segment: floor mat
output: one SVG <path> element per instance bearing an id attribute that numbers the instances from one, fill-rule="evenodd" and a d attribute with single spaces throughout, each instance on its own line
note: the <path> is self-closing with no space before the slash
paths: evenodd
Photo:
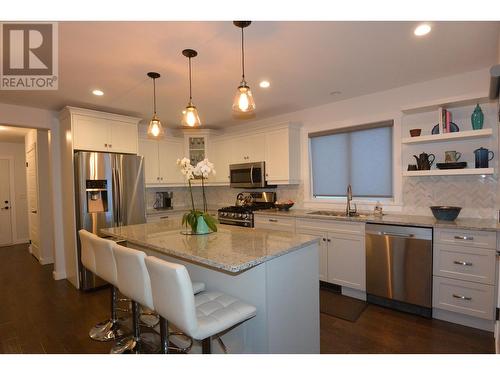
<path id="1" fill-rule="evenodd" d="M 355 322 L 359 318 L 368 304 L 364 301 L 342 295 L 340 293 L 331 291 L 324 289 L 320 289 L 320 312 L 342 319 L 352 322 Z"/>

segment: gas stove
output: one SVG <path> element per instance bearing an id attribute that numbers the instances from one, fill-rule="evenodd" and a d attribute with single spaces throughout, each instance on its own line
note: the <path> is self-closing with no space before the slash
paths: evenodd
<path id="1" fill-rule="evenodd" d="M 236 225 L 246 227 L 254 227 L 254 217 L 253 212 L 257 210 L 268 209 L 274 207 L 275 196 L 275 192 L 246 192 L 238 194 L 237 205 L 222 208 L 218 210 L 218 219 L 221 224 Z"/>

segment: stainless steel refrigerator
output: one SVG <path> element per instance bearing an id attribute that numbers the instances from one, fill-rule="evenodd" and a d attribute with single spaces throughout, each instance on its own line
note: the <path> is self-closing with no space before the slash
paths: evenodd
<path id="1" fill-rule="evenodd" d="M 85 229 L 100 236 L 100 229 L 110 227 L 146 223 L 145 210 L 144 164 L 143 157 L 134 155 L 78 151 L 74 158 L 75 167 L 76 217 L 77 230 Z M 89 290 L 105 284 L 105 282 L 83 267 L 81 263 L 81 247 L 79 237 L 77 232 L 77 244 L 79 271 L 79 281 L 81 290 Z"/>

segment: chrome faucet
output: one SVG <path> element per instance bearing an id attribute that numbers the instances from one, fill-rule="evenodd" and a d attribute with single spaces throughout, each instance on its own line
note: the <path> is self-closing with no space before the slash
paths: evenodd
<path id="1" fill-rule="evenodd" d="M 357 212 L 357 208 L 355 202 L 354 205 L 354 209 L 351 209 L 352 193 L 352 188 L 350 184 L 347 187 L 347 192 L 346 215 L 348 217 L 355 215 Z"/>

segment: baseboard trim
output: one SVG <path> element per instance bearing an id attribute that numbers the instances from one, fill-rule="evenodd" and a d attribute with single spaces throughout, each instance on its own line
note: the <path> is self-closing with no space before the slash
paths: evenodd
<path id="1" fill-rule="evenodd" d="M 342 286 L 342 295 L 365 301 L 367 300 L 366 292 Z"/>
<path id="2" fill-rule="evenodd" d="M 59 280 L 66 279 L 66 273 L 64 272 L 56 272 L 55 269 L 52 273 L 54 281 L 55 280 Z"/>
<path id="3" fill-rule="evenodd" d="M 466 326 L 483 330 L 491 332 L 494 332 L 495 321 L 472 317 L 465 315 L 449 311 L 433 308 L 433 318 L 436 319 L 445 321 Z"/>
<path id="4" fill-rule="evenodd" d="M 54 263 L 54 259 L 52 258 L 40 258 L 39 261 L 40 264 L 43 265 L 53 264 Z"/>
<path id="5" fill-rule="evenodd" d="M 29 244 L 29 240 L 28 238 L 24 238 L 22 239 L 18 239 L 12 243 L 14 244 L 12 245 L 25 244 Z"/>

